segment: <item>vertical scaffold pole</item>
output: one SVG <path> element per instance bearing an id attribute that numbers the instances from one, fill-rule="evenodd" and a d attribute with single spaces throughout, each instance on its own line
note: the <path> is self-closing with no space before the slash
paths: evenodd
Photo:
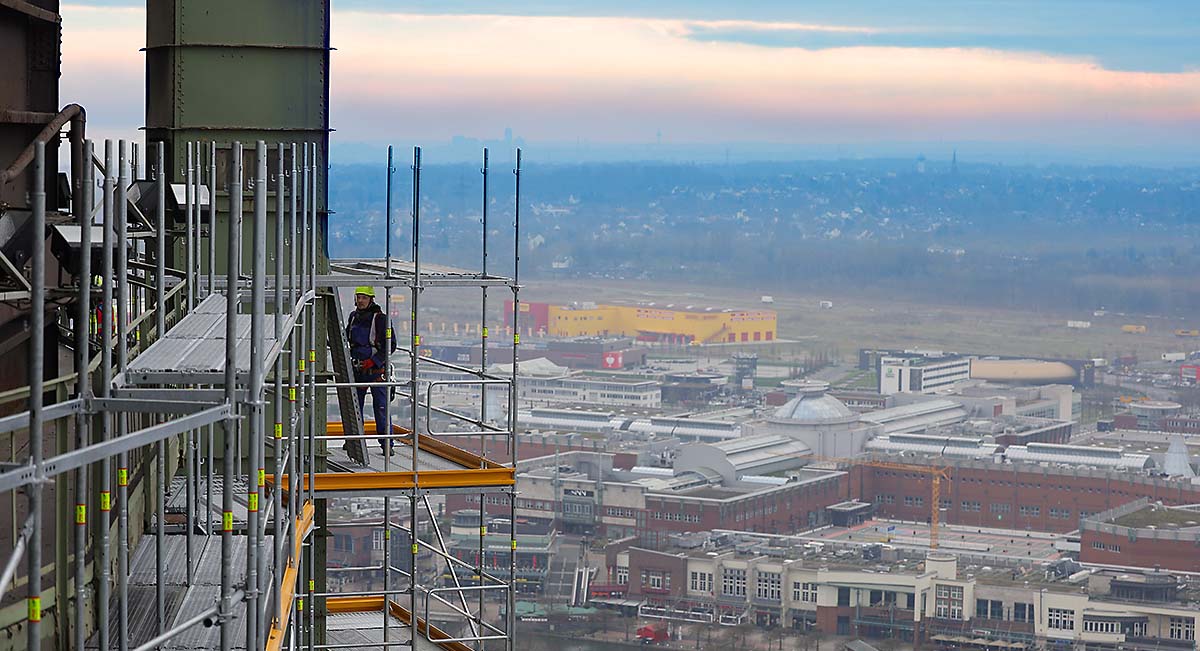
<path id="1" fill-rule="evenodd" d="M 113 275 L 113 206 L 115 159 L 112 140 L 105 140 L 105 175 L 103 188 L 102 275 L 101 312 L 99 322 L 101 333 L 101 380 L 98 397 L 106 398 L 111 396 L 112 364 Z M 94 534 L 99 540 L 97 584 L 98 643 L 100 651 L 107 651 L 110 647 L 109 588 L 111 575 L 110 571 L 111 497 L 111 460 L 106 458 L 100 462 L 101 473 L 99 501 L 100 513 Z M 101 416 L 101 443 L 111 439 L 112 415 L 105 411 Z"/>
<path id="2" fill-rule="evenodd" d="M 118 180 L 116 203 L 116 227 L 117 231 L 115 297 L 117 336 L 118 341 L 116 346 L 118 370 L 122 375 L 127 368 L 129 291 L 128 286 L 127 190 L 129 183 L 126 141 L 119 141 Z M 129 628 L 128 593 L 129 551 L 128 512 L 128 452 L 118 454 L 117 478 L 118 482 L 118 572 L 117 576 L 119 637 L 118 648 L 122 651 L 128 650 Z M 118 438 L 128 434 L 128 415 L 122 412 L 118 416 Z"/>
<path id="3" fill-rule="evenodd" d="M 209 221 L 208 278 L 209 295 L 215 293 L 216 253 L 217 223 L 217 207 L 216 196 L 217 186 L 216 141 L 209 141 L 209 170 L 210 188 Z M 216 425 L 210 424 L 205 429 L 205 446 L 206 450 L 205 469 L 206 486 L 205 493 L 204 527 L 206 535 L 206 546 L 213 533 L 212 519 L 213 507 L 213 494 L 215 449 L 214 448 Z"/>
<path id="4" fill-rule="evenodd" d="M 299 442 L 299 413 L 296 402 L 297 368 L 301 357 L 298 351 L 299 337 L 298 325 L 294 323 L 291 331 L 287 348 L 289 352 L 288 363 L 289 373 L 287 433 L 288 441 L 289 510 L 291 521 L 288 528 L 288 549 L 290 555 L 296 549 L 297 537 L 296 525 L 301 515 L 301 501 L 299 493 L 300 477 L 297 471 L 299 454 L 301 449 Z M 289 307 L 295 314 L 301 293 L 297 279 L 297 259 L 299 244 L 298 222 L 297 215 L 299 179 L 298 150 L 296 143 L 290 145 L 290 179 L 288 235 L 289 241 L 289 277 L 288 281 L 289 297 Z M 299 631 L 303 625 L 301 612 L 292 615 L 293 624 L 289 638 L 289 649 L 295 651 Z M 293 585 L 293 594 L 297 595 L 301 592 Z M 293 562 L 299 567 L 300 558 L 293 558 Z M 280 617 L 286 616 L 281 612 Z"/>
<path id="5" fill-rule="evenodd" d="M 419 574 L 417 565 L 419 548 L 418 537 L 418 497 L 420 490 L 418 466 L 419 453 L 418 382 L 418 369 L 420 341 L 418 317 L 419 301 L 421 289 L 420 244 L 420 197 L 421 147 L 415 147 L 412 169 L 413 188 L 412 203 L 412 259 L 414 268 L 411 292 L 411 319 L 412 345 L 409 389 L 410 393 L 411 429 L 413 487 L 410 491 L 410 603 L 411 647 L 416 650 L 418 633 L 417 616 L 417 585 Z"/>
<path id="6" fill-rule="evenodd" d="M 273 411 L 274 416 L 273 437 L 275 488 L 272 492 L 274 517 L 273 564 L 275 575 L 278 580 L 272 582 L 273 602 L 271 611 L 282 623 L 282 581 L 285 565 L 283 546 L 285 538 L 282 498 L 282 489 L 279 482 L 284 473 L 283 410 L 283 350 L 274 360 Z M 284 266 L 283 262 L 285 207 L 284 201 L 286 180 L 285 171 L 285 147 L 280 142 L 277 147 L 277 163 L 275 193 L 275 240 L 274 291 L 275 341 L 281 348 L 284 341 Z"/>
<path id="7" fill-rule="evenodd" d="M 195 160 L 194 143 L 187 141 L 186 148 L 185 210 L 186 225 L 185 248 L 185 284 L 186 308 L 188 312 L 194 307 L 195 287 L 193 272 L 195 262 L 193 241 L 195 226 L 194 216 L 197 198 L 195 194 L 194 180 L 196 172 L 195 167 Z"/>
<path id="8" fill-rule="evenodd" d="M 260 140 L 256 142 L 255 156 L 256 170 L 254 180 L 251 286 L 251 335 L 249 391 L 247 396 L 250 429 L 248 443 L 247 488 L 246 629 L 246 644 L 248 649 L 258 648 L 258 634 L 260 619 L 258 604 L 259 589 L 258 560 L 259 549 L 262 544 L 262 532 L 259 525 L 259 498 L 265 472 L 262 461 L 263 451 L 263 365 L 264 349 L 263 314 L 265 310 L 265 281 L 267 188 L 266 142 Z"/>
<path id="9" fill-rule="evenodd" d="M 308 289 L 314 294 L 309 302 L 306 317 L 306 338 L 301 349 L 307 348 L 305 404 L 308 458 L 306 462 L 309 478 L 307 495 L 309 503 L 316 505 L 314 491 L 316 466 L 315 421 L 315 362 L 312 347 L 316 329 L 315 293 L 316 289 L 312 271 L 316 265 L 314 238 L 316 233 L 312 226 L 312 217 L 316 211 L 317 150 L 315 143 L 308 143 L 310 154 L 309 180 L 306 188 L 308 213 L 304 216 L 306 235 L 306 248 L 307 264 L 304 269 Z M 316 640 L 315 572 L 315 539 L 310 535 L 308 547 L 309 559 L 306 588 L 308 593 L 307 605 L 309 624 L 308 646 L 310 651 L 314 651 Z"/>
<path id="10" fill-rule="evenodd" d="M 482 262 L 481 273 L 485 281 L 481 288 L 481 304 L 480 323 L 481 343 L 480 374 L 486 372 L 487 360 L 488 327 L 487 323 L 488 289 L 486 282 L 488 271 L 488 191 L 489 149 L 483 148 L 482 179 L 482 231 L 481 252 Z M 484 617 L 484 560 L 486 529 L 485 505 L 486 501 L 484 492 L 479 495 L 479 530 L 477 564 L 476 572 L 480 589 L 478 593 L 480 620 L 480 632 L 483 632 L 482 622 Z M 479 456 L 481 469 L 486 468 L 487 440 L 486 430 L 488 393 L 491 385 L 481 384 Z M 483 651 L 484 643 L 481 639 L 476 644 L 477 651 Z"/>
<path id="11" fill-rule="evenodd" d="M 165 293 L 166 185 L 168 181 L 165 171 L 165 144 L 161 141 L 156 144 L 155 162 L 156 210 L 156 250 L 155 255 L 156 305 L 155 309 L 157 336 L 160 340 L 166 332 Z M 166 626 L 166 609 L 163 570 L 166 561 L 165 536 L 166 462 L 167 447 L 165 441 L 159 441 L 156 445 L 156 490 L 158 499 L 156 505 L 156 611 L 157 633 L 162 636 Z"/>
<path id="12" fill-rule="evenodd" d="M 215 292 L 215 285 L 214 280 L 216 261 L 216 239 L 217 217 L 216 194 L 217 184 L 216 161 L 216 151 L 217 145 L 215 141 L 209 141 L 209 194 L 210 198 L 208 223 L 209 227 L 208 247 L 208 270 L 207 277 L 208 291 L 210 295 Z"/>
<path id="13" fill-rule="evenodd" d="M 223 461 L 221 564 L 221 624 L 220 641 L 222 651 L 230 651 L 233 644 L 234 621 L 232 600 L 233 594 L 233 489 L 235 477 L 235 436 L 237 428 L 236 404 L 236 319 L 238 303 L 238 281 L 240 273 L 240 245 L 242 222 L 242 145 L 235 141 L 231 149 L 228 190 L 230 203 L 226 301 L 226 353 L 224 379 L 225 401 L 231 412 L 225 423 Z"/>
<path id="14" fill-rule="evenodd" d="M 308 380 L 309 388 L 308 397 L 310 455 L 310 472 L 316 474 L 318 453 L 316 435 L 318 426 L 324 430 L 324 423 L 317 423 L 316 394 L 317 359 L 316 354 L 316 337 L 318 321 L 316 275 L 318 260 L 317 240 L 318 230 L 317 222 L 318 208 L 317 200 L 320 175 L 318 171 L 324 162 L 319 159 L 319 148 L 316 142 L 311 144 L 313 167 L 310 188 L 310 216 L 308 221 L 310 232 L 308 242 L 310 248 L 309 255 L 310 264 L 307 268 L 310 289 L 314 292 L 310 305 L 310 318 L 313 326 L 309 329 L 308 363 L 309 371 Z M 316 592 L 315 582 L 317 570 L 316 562 L 316 547 L 318 543 L 315 532 L 310 542 L 314 561 L 311 565 L 308 586 L 311 594 Z M 317 599 L 311 599 L 310 608 L 313 614 L 314 633 L 310 640 L 310 650 L 315 648 L 317 633 Z M 315 492 L 315 481 L 309 481 L 309 499 L 315 510 L 317 503 Z M 314 525 L 316 520 L 316 514 L 314 510 Z M 326 598 L 320 597 L 322 603 Z"/>
<path id="15" fill-rule="evenodd" d="M 28 634 L 27 649 L 41 649 L 42 522 L 43 420 L 45 297 L 45 144 L 39 141 L 35 143 L 34 180 L 32 200 L 31 248 L 32 252 L 31 283 L 31 337 L 29 367 L 29 440 L 32 463 L 37 481 L 26 487 L 28 494 L 28 507 L 33 526 L 29 536 L 27 567 L 28 593 Z"/>
<path id="16" fill-rule="evenodd" d="M 80 250 L 87 253 L 80 256 L 78 279 L 79 285 L 76 335 L 75 366 L 77 374 L 77 398 L 84 399 L 90 395 L 90 333 L 92 272 L 91 267 L 91 213 L 94 197 L 93 142 L 88 140 L 84 142 L 83 160 L 83 204 L 74 208 L 81 228 Z M 84 648 L 86 633 L 86 585 L 85 581 L 86 559 L 88 469 L 86 465 L 76 471 L 75 484 L 76 495 L 75 514 L 75 557 L 74 561 L 75 603 L 73 637 L 75 648 Z M 75 417 L 75 449 L 82 449 L 90 443 L 90 416 L 81 410 Z"/>
<path id="17" fill-rule="evenodd" d="M 516 149 L 514 216 L 514 250 L 512 292 L 513 296 L 513 326 L 514 332 L 512 357 L 513 361 L 512 370 L 509 421 L 510 443 L 510 462 L 515 469 L 517 462 L 517 425 L 519 361 L 518 351 L 520 340 L 519 307 L 519 266 L 521 239 L 520 222 L 521 194 L 520 196 L 521 148 Z M 506 631 L 510 650 L 515 643 L 515 584 L 517 543 L 515 533 L 515 507 L 516 493 L 515 488 L 510 491 L 509 499 L 510 513 L 510 565 Z"/>
<path id="18" fill-rule="evenodd" d="M 385 606 L 382 610 L 383 626 L 383 639 L 385 643 L 390 641 L 390 610 L 386 606 L 386 601 L 391 598 L 391 548 L 390 539 L 392 527 L 390 495 L 384 495 L 384 526 L 383 587 L 385 596 Z M 385 188 L 385 277 L 390 278 L 392 274 L 391 261 L 392 219 L 392 183 L 394 170 L 393 161 L 393 147 L 389 144 L 388 149 Z M 385 472 L 390 471 L 390 454 L 394 443 L 391 439 L 391 412 L 387 409 L 388 418 L 385 424 L 376 423 L 376 433 L 390 437 L 383 440 L 385 448 L 383 454 Z M 391 351 L 392 333 L 393 325 L 390 320 L 390 286 L 385 286 L 384 291 L 384 311 L 388 318 L 384 353 L 387 357 Z M 390 361 L 385 365 L 385 379 L 390 380 Z M 390 401 L 392 387 L 385 388 Z M 362 442 L 364 451 L 369 443 L 365 438 Z"/>
<path id="19" fill-rule="evenodd" d="M 311 325 L 307 308 L 307 299 L 303 298 L 299 312 L 302 325 L 294 341 L 298 373 L 296 390 L 299 408 L 297 419 L 298 430 L 297 439 L 299 456 L 298 469 L 300 475 L 305 478 L 310 471 L 309 465 L 311 458 L 308 448 L 306 390 L 306 352 L 307 332 Z M 308 250 L 306 225 L 309 201 L 310 164 L 308 143 L 301 143 L 300 209 L 296 223 L 299 252 L 297 275 L 301 297 L 307 293 L 307 278 Z M 310 546 L 302 543 L 303 562 L 297 575 L 298 587 L 295 593 L 304 595 L 297 617 L 301 621 L 304 634 L 303 647 L 310 643 L 311 629 L 310 612 L 307 606 L 312 600 L 308 598 L 307 577 L 312 559 Z M 303 509 L 307 496 L 303 489 L 303 481 L 298 481 L 295 488 L 298 493 L 298 508 Z"/>

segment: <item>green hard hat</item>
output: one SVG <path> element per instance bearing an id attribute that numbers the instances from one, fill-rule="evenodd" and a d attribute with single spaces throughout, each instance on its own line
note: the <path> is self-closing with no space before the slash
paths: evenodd
<path id="1" fill-rule="evenodd" d="M 355 295 L 365 295 L 374 298 L 376 295 L 375 289 L 373 287 L 365 286 L 360 286 L 355 289 Z"/>

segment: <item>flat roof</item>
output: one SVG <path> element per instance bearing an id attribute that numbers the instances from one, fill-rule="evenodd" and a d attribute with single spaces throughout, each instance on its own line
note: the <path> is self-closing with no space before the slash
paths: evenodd
<path id="1" fill-rule="evenodd" d="M 1144 508 L 1109 520 L 1112 524 L 1134 528 L 1146 528 L 1150 526 L 1161 528 L 1193 528 L 1200 527 L 1200 511 L 1183 508 L 1148 505 Z"/>

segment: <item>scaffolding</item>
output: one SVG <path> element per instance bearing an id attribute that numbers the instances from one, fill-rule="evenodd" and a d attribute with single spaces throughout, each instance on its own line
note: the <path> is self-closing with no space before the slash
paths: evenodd
<path id="1" fill-rule="evenodd" d="M 513 276 L 493 275 L 488 266 L 488 152 L 482 152 L 482 262 L 478 272 L 421 263 L 421 151 L 414 148 L 411 258 L 392 257 L 392 148 L 388 148 L 387 252 L 383 259 L 329 260 L 328 270 L 319 270 L 318 149 L 312 144 L 188 143 L 184 187 L 168 183 L 163 142 L 154 143 L 147 178 L 141 181 L 138 145 L 107 140 L 102 162 L 85 140 L 82 201 L 67 218 L 79 227 L 79 268 L 72 287 L 47 288 L 44 143 L 36 143 L 32 202 L 31 335 L 28 411 L 0 418 L 0 435 L 27 437 L 27 457 L 11 459 L 0 471 L 0 495 L 23 496 L 28 513 L 0 578 L 0 597 L 11 589 L 27 593 L 27 648 L 157 649 L 305 649 L 372 648 L 514 649 L 516 552 L 516 378 L 487 373 L 488 291 L 511 291 L 514 324 L 519 313 L 520 149 L 516 150 Z M 373 383 L 351 377 L 341 336 L 337 288 L 365 286 L 407 293 L 411 302 L 410 340 L 395 350 L 408 369 Z M 383 496 L 383 563 L 357 569 L 383 572 L 382 591 L 319 591 L 327 571 L 317 540 L 339 524 L 324 522 L 326 499 Z M 423 355 L 420 334 L 422 293 L 440 287 L 479 288 L 481 363 L 476 369 Z M 52 481 L 70 491 L 74 514 L 70 550 L 60 550 L 71 570 L 69 595 L 42 589 L 43 490 Z M 474 564 L 451 555 L 429 497 L 453 492 L 479 494 L 479 553 Z M 61 325 L 74 333 L 75 374 L 52 381 L 62 399 L 43 404 L 46 296 L 74 301 Z M 390 409 L 387 426 L 362 421 L 358 409 L 342 410 L 342 423 L 317 419 L 329 391 L 361 392 L 381 385 L 408 404 L 407 424 Z M 484 568 L 487 495 L 507 506 L 510 544 L 507 573 Z M 327 617 L 373 617 L 382 637 L 339 643 L 327 639 Z M 438 404 L 438 388 L 458 385 L 480 388 L 478 411 L 455 410 Z M 358 463 L 327 469 L 326 454 L 332 441 L 359 450 Z M 42 630 L 43 599 L 48 597 L 70 633 L 66 639 Z M 223 170 L 228 221 L 224 250 L 218 238 L 218 172 Z M 401 458 L 382 455 L 382 468 L 365 453 L 369 438 L 388 442 Z M 507 414 L 489 415 L 485 395 L 497 390 L 507 394 Z M 45 454 L 45 432 L 74 428 L 55 454 Z M 144 494 L 147 528 L 129 520 L 134 493 Z M 462 380 L 422 380 L 425 368 L 455 371 Z M 458 436 L 477 438 L 477 454 L 452 444 Z M 404 558 L 393 558 L 392 534 L 407 541 Z M 473 586 L 459 583 L 455 565 L 479 577 Z M 99 230 L 99 270 L 92 270 L 93 230 Z M 439 432 L 442 418 L 468 428 Z M 520 330 L 514 330 L 512 348 L 516 368 Z M 438 586 L 443 566 L 453 580 Z M 318 342 L 322 318 L 329 337 Z"/>

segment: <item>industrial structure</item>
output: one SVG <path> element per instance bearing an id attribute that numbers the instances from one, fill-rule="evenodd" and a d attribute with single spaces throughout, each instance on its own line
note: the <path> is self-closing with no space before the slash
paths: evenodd
<path id="1" fill-rule="evenodd" d="M 635 337 L 640 341 L 673 344 L 699 344 L 769 342 L 777 339 L 777 316 L 774 310 L 744 310 L 655 303 L 623 305 L 585 302 L 568 305 L 528 302 L 521 305 L 520 312 L 527 316 L 523 326 L 530 332 L 539 332 L 558 337 L 576 337 L 587 336 L 604 337 L 616 335 Z M 514 314 L 507 305 L 505 314 Z"/>
<path id="2" fill-rule="evenodd" d="M 388 234 L 385 258 L 330 261 L 327 254 L 329 8 L 327 0 L 245 2 L 153 0 L 147 6 L 146 143 L 87 141 L 81 107 L 57 108 L 60 21 L 57 0 L 0 3 L 0 49 L 22 74 L 0 96 L 0 268 L 3 273 L 2 345 L 5 349 L 0 434 L 9 452 L 0 472 L 1 529 L 7 554 L 0 577 L 0 626 L 8 635 L 1 648 L 234 649 L 439 648 L 461 651 L 493 642 L 513 649 L 513 592 L 518 543 L 511 529 L 502 565 L 486 568 L 453 555 L 431 507 L 431 496 L 466 491 L 514 508 L 517 373 L 498 378 L 479 367 L 450 364 L 424 356 L 418 334 L 397 348 L 385 384 L 398 396 L 388 424 L 360 420 L 353 391 L 369 384 L 353 380 L 337 289 L 363 286 L 407 294 L 411 308 L 408 332 L 422 332 L 421 294 L 447 287 L 480 289 L 480 348 L 486 351 L 488 290 L 502 290 L 519 307 L 518 266 L 507 276 L 488 270 L 488 154 L 482 153 L 483 258 L 475 271 L 421 263 L 420 148 L 413 156 L 412 251 L 403 260 L 391 254 L 391 151 L 387 162 Z M 382 576 L 382 590 L 337 592 L 327 582 L 327 541 L 341 524 L 328 519 L 328 500 L 345 496 L 382 496 L 384 517 L 373 525 L 407 542 L 398 559 L 388 544 L 379 563 L 351 569 Z M 500 388 L 510 401 L 506 418 L 489 417 L 484 403 L 468 414 L 441 406 L 439 390 L 450 385 Z M 473 585 L 440 585 L 442 567 L 465 564 L 477 579 Z M 70 175 L 58 176 L 59 131 L 70 124 Z M 366 440 L 388 439 L 397 455 L 371 460 Z M 514 241 L 519 241 L 521 154 L 516 151 Z M 326 395 L 337 394 L 342 420 L 327 424 Z M 370 625 L 330 626 L 342 616 L 366 617 Z M 455 371 L 457 379 L 426 380 L 429 368 Z M 488 524 L 480 519 L 477 549 L 482 557 Z M 481 453 L 470 453 L 453 443 L 467 437 Z M 339 445 L 355 462 L 330 461 Z M 519 336 L 512 337 L 513 363 L 518 363 Z"/>

